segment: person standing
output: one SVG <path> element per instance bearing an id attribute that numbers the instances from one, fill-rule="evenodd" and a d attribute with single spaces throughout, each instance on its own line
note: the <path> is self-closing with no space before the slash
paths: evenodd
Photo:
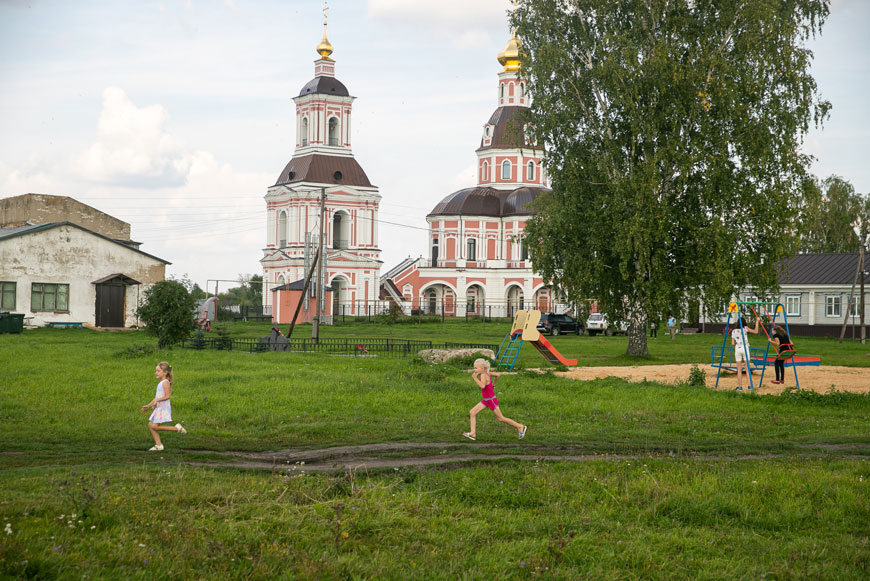
<path id="1" fill-rule="evenodd" d="M 676 325 L 676 319 L 670 312 L 667 321 L 667 325 L 670 335 L 670 339 L 673 340 L 675 335 Z"/>
<path id="2" fill-rule="evenodd" d="M 793 356 L 794 348 L 789 336 L 785 329 L 779 325 L 775 325 L 773 331 L 771 338 L 772 343 L 776 346 L 778 355 L 774 362 L 775 374 L 775 380 L 770 383 L 776 384 L 784 384 L 784 363 L 790 351 Z"/>
<path id="3" fill-rule="evenodd" d="M 734 358 L 737 369 L 737 384 L 736 391 L 742 391 L 742 371 L 745 367 L 748 376 L 750 372 L 747 359 L 750 353 L 750 345 L 745 333 L 758 334 L 759 321 L 756 317 L 755 326 L 751 329 L 749 328 L 739 320 L 731 332 L 732 345 L 734 346 Z"/>
<path id="4" fill-rule="evenodd" d="M 653 338 L 657 338 L 657 324 L 655 320 L 650 321 L 650 337 Z"/>

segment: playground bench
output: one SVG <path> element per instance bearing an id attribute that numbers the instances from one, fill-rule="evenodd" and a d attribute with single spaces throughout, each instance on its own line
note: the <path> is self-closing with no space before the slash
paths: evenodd
<path id="1" fill-rule="evenodd" d="M 83 328 L 83 322 L 49 322 L 49 326 L 56 328 Z"/>

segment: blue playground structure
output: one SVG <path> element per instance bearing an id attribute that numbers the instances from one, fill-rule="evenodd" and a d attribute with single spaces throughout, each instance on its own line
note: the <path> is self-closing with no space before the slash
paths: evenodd
<path id="1" fill-rule="evenodd" d="M 745 340 L 745 331 L 741 314 L 741 307 L 747 307 L 760 321 L 760 326 L 767 338 L 767 344 L 765 348 L 747 348 L 748 342 L 744 340 L 744 358 L 749 379 L 749 390 L 753 390 L 755 386 L 752 371 L 761 371 L 761 377 L 758 382 L 759 386 L 763 381 L 765 371 L 768 365 L 773 365 L 778 358 L 784 361 L 784 366 L 793 368 L 796 388 L 800 390 L 797 367 L 809 365 L 816 366 L 820 365 L 820 358 L 816 356 L 796 356 L 794 350 L 788 350 L 781 354 L 776 352 L 771 356 L 770 352 L 771 344 L 771 337 L 778 313 L 782 313 L 784 327 L 787 334 L 791 337 L 787 316 L 784 306 L 780 303 L 766 302 L 733 302 L 729 305 L 728 317 L 723 335 L 723 342 L 721 346 L 714 346 L 711 350 L 711 366 L 717 368 L 716 388 L 718 388 L 719 379 L 723 370 L 737 371 L 737 365 L 734 355 L 734 347 L 727 344 L 730 337 L 731 313 L 737 313 L 737 323 Z M 769 321 L 769 332 L 768 326 L 759 316 L 754 307 L 760 305 Z M 772 316 L 767 310 L 767 306 L 773 306 Z"/>

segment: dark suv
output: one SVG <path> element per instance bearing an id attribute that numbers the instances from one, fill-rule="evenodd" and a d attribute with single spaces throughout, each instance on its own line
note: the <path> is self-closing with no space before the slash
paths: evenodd
<path id="1" fill-rule="evenodd" d="M 564 333 L 574 333 L 580 336 L 584 331 L 584 325 L 578 321 L 569 316 L 564 314 L 543 313 L 537 326 L 537 330 L 542 333 L 549 333 L 554 336 Z"/>

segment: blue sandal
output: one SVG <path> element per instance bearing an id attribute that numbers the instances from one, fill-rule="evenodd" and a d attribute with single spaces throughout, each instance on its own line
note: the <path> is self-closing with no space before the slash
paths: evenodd
<path id="1" fill-rule="evenodd" d="M 522 429 L 518 432 L 518 437 L 519 439 L 523 439 L 525 437 L 527 429 L 527 427 L 525 424 Z"/>

